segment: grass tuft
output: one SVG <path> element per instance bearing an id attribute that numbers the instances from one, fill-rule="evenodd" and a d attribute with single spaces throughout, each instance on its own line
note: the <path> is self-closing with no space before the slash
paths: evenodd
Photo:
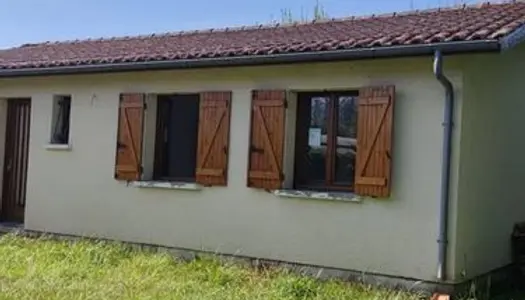
<path id="1" fill-rule="evenodd" d="M 49 299 L 112 299 L 153 299 L 244 300 L 273 299 L 277 300 L 342 299 L 371 300 L 406 300 L 427 299 L 418 294 L 374 288 L 365 285 L 344 283 L 339 281 L 318 281 L 310 277 L 301 276 L 277 269 L 256 270 L 229 263 L 220 262 L 212 257 L 204 257 L 188 262 L 174 259 L 166 253 L 155 253 L 133 250 L 118 243 L 98 242 L 84 240 L 75 242 L 53 240 L 44 238 L 34 239 L 11 235 L 5 235 L 0 238 L 0 299 L 26 299 L 30 300 Z"/>

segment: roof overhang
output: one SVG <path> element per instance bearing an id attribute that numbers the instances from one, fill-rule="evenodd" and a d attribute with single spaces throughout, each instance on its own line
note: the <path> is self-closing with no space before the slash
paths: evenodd
<path id="1" fill-rule="evenodd" d="M 497 52 L 515 46 L 525 38 L 525 27 L 523 26 L 518 30 L 500 41 L 492 40 L 460 41 L 418 45 L 406 45 L 388 46 L 329 51 L 292 53 L 249 56 L 241 56 L 163 61 L 130 62 L 122 63 L 69 66 L 38 68 L 0 69 L 0 78 L 34 76 L 66 75 L 79 74 L 106 73 L 140 71 L 165 70 L 197 68 L 207 68 L 233 66 L 245 66 L 268 65 L 313 62 L 321 62 L 351 60 L 419 56 L 431 55 L 438 49 L 445 55 L 486 52 Z"/>
<path id="2" fill-rule="evenodd" d="M 525 25 L 521 25 L 515 30 L 511 33 L 502 38 L 500 42 L 502 51 L 503 50 L 507 50 L 513 48 L 522 43 L 525 39 Z"/>

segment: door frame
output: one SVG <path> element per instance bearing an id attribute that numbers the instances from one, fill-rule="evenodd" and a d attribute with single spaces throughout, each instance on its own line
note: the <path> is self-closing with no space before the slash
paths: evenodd
<path id="1" fill-rule="evenodd" d="M 23 223 L 25 216 L 25 211 L 27 183 L 27 176 L 30 132 L 31 106 L 31 98 L 8 98 L 5 129 L 4 152 L 3 174 L 2 183 L 2 197 L 0 213 L 0 221 Z"/>

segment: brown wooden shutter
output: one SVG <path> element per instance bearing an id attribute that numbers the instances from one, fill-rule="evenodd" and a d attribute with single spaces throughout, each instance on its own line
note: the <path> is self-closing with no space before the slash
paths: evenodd
<path id="1" fill-rule="evenodd" d="M 228 156 L 229 142 L 230 120 L 231 92 L 201 92 L 200 104 L 198 141 L 196 179 L 197 183 L 210 186 L 227 186 Z"/>
<path id="2" fill-rule="evenodd" d="M 145 94 L 122 94 L 120 97 L 118 131 L 116 157 L 115 178 L 122 180 L 139 180 L 141 175 L 142 168 L 141 164 L 142 154 L 143 121 L 144 115 L 144 106 Z"/>
<path id="3" fill-rule="evenodd" d="M 356 169 L 355 184 L 355 192 L 360 195 L 378 197 L 385 197 L 390 196 L 391 172 L 393 113 L 395 90 L 395 86 L 387 86 L 383 87 L 368 87 L 360 90 L 359 96 L 358 120 Z"/>
<path id="4" fill-rule="evenodd" d="M 250 187 L 268 189 L 277 189 L 281 188 L 284 178 L 283 171 L 283 156 L 284 146 L 285 124 L 286 92 L 282 90 L 261 90 L 252 92 L 251 136 L 250 134 L 248 186 Z"/>

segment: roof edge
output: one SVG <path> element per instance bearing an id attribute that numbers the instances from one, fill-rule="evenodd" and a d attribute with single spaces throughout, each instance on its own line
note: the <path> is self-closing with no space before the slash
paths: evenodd
<path id="1" fill-rule="evenodd" d="M 508 50 L 517 46 L 523 42 L 525 41 L 525 24 L 522 24 L 517 28 L 509 34 L 505 36 L 501 39 L 501 47 L 503 51 Z"/>
<path id="2" fill-rule="evenodd" d="M 438 49 L 444 54 L 454 54 L 478 52 L 496 52 L 503 48 L 498 40 L 478 40 L 476 41 L 460 41 L 418 45 L 408 45 L 339 50 L 331 51 L 309 52 L 248 56 L 226 57 L 161 61 L 132 62 L 124 63 L 69 66 L 42 68 L 0 69 L 0 78 L 36 76 L 66 75 L 81 74 L 107 73 L 162 70 L 197 68 L 208 68 L 230 66 L 244 66 L 267 65 L 314 62 L 320 62 L 367 59 L 403 57 L 431 55 Z"/>

